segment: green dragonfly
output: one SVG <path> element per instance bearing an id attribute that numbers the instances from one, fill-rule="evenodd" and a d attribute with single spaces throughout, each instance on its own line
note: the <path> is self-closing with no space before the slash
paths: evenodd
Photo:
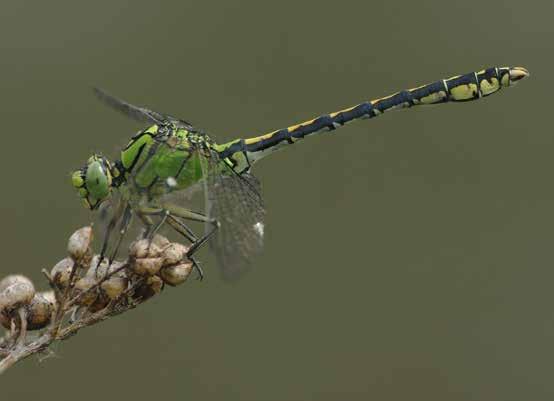
<path id="1" fill-rule="evenodd" d="M 121 152 L 119 159 L 113 162 L 98 154 L 92 155 L 83 167 L 72 174 L 72 183 L 86 208 L 94 210 L 110 198 L 113 213 L 107 226 L 101 253 L 102 259 L 112 247 L 110 261 L 114 259 L 123 237 L 134 215 L 146 226 L 146 236 L 150 238 L 161 226 L 169 226 L 191 243 L 188 254 L 202 278 L 202 272 L 194 255 L 208 241 L 216 256 L 224 278 L 230 280 L 240 277 L 252 263 L 253 256 L 259 253 L 263 246 L 265 210 L 258 180 L 250 172 L 254 163 L 277 150 L 297 142 L 307 136 L 325 131 L 332 131 L 356 119 L 371 118 L 393 109 L 441 103 L 476 100 L 488 96 L 529 76 L 528 70 L 520 67 L 494 67 L 453 77 L 369 101 L 295 125 L 259 136 L 218 144 L 209 136 L 185 120 L 128 103 L 96 88 L 97 97 L 111 107 L 134 119 L 151 125 L 135 135 Z M 187 208 L 185 198 L 178 196 L 194 188 L 203 189 L 205 209 L 200 213 Z M 187 226 L 191 222 L 199 222 L 206 226 L 201 236 Z M 116 231 L 118 238 L 114 243 L 109 239 Z"/>

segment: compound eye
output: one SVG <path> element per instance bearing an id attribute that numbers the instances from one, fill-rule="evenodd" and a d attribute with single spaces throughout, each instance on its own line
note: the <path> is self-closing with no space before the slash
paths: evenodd
<path id="1" fill-rule="evenodd" d="M 100 160 L 96 160 L 88 165 L 85 180 L 85 184 L 90 196 L 96 200 L 101 201 L 108 197 L 110 192 L 111 180 L 111 175 Z"/>
<path id="2" fill-rule="evenodd" d="M 72 183 L 73 187 L 77 189 L 82 188 L 84 187 L 85 181 L 85 177 L 81 169 L 73 172 L 72 177 Z"/>

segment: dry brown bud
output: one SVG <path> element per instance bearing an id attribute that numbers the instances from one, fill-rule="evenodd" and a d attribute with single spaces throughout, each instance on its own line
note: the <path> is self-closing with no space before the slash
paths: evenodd
<path id="1" fill-rule="evenodd" d="M 189 249 L 189 248 L 179 243 L 171 243 L 163 249 L 162 254 L 164 261 L 164 265 L 171 265 L 176 264 L 182 261 Z"/>
<path id="2" fill-rule="evenodd" d="M 16 283 L 27 283 L 31 285 L 32 286 L 33 285 L 31 281 L 26 277 L 22 275 L 8 275 L 0 281 L 0 292 L 1 292 L 9 286 Z"/>
<path id="3" fill-rule="evenodd" d="M 128 285 L 128 279 L 124 276 L 114 275 L 102 283 L 100 287 L 102 291 L 108 298 L 113 300 L 119 298 L 123 292 L 127 289 Z"/>
<path id="4" fill-rule="evenodd" d="M 108 268 L 108 262 L 106 259 L 98 266 L 98 255 L 95 255 L 92 260 L 91 265 L 85 275 L 85 277 L 95 280 L 97 282 L 103 280 L 100 287 L 102 294 L 108 299 L 116 299 L 127 289 L 128 279 L 125 269 L 122 269 L 124 263 L 118 262 L 113 262 Z"/>
<path id="5" fill-rule="evenodd" d="M 131 262 L 131 269 L 137 274 L 144 276 L 152 276 L 158 273 L 163 263 L 163 259 L 159 257 L 148 258 L 136 259 Z"/>
<path id="6" fill-rule="evenodd" d="M 71 236 L 69 240 L 67 249 L 70 256 L 76 261 L 80 262 L 90 257 L 90 247 L 92 240 L 93 235 L 92 231 L 92 227 L 88 226 L 80 229 L 74 232 Z"/>
<path id="7" fill-rule="evenodd" d="M 74 265 L 74 261 L 69 257 L 67 257 L 56 264 L 52 269 L 50 275 L 53 281 L 58 287 L 63 289 L 68 285 L 72 269 Z"/>
<path id="8" fill-rule="evenodd" d="M 129 251 L 129 255 L 133 258 L 139 259 L 144 258 L 154 258 L 159 256 L 161 251 L 159 246 L 147 239 L 142 239 L 131 243 Z"/>
<path id="9" fill-rule="evenodd" d="M 155 234 L 152 240 L 152 241 L 155 245 L 162 249 L 166 247 L 170 244 L 170 241 L 165 237 L 159 234 Z"/>
<path id="10" fill-rule="evenodd" d="M 91 260 L 90 266 L 88 270 L 86 271 L 85 276 L 91 277 L 94 278 L 100 278 L 104 276 L 105 273 L 106 275 L 108 264 L 108 262 L 105 258 L 99 265 L 99 255 L 94 255 Z"/>
<path id="11" fill-rule="evenodd" d="M 110 299 L 102 294 L 99 294 L 96 299 L 88 308 L 89 311 L 93 313 L 99 311 L 107 306 L 110 300 Z"/>
<path id="12" fill-rule="evenodd" d="M 174 286 L 181 284 L 186 281 L 190 274 L 193 268 L 193 262 L 185 262 L 187 263 L 176 264 L 178 265 L 167 266 L 163 267 L 160 271 L 160 275 L 164 282 L 169 285 Z"/>
<path id="13" fill-rule="evenodd" d="M 26 305 L 27 313 L 27 328 L 30 330 L 35 330 L 43 328 L 50 323 L 54 309 L 54 305 L 50 301 L 44 293 L 37 293 L 33 298 L 30 304 Z"/>
<path id="14" fill-rule="evenodd" d="M 87 291 L 94 286 L 97 282 L 93 277 L 86 276 L 76 281 L 74 289 L 76 294 L 74 295 L 79 295 L 85 292 L 88 292 L 84 295 L 79 297 L 77 303 L 80 305 L 84 305 L 88 306 L 93 304 L 96 300 L 98 296 L 98 290 Z"/>
<path id="15" fill-rule="evenodd" d="M 5 311 L 9 312 L 17 307 L 28 304 L 32 299 L 35 294 L 35 290 L 31 281 L 23 275 L 13 275 L 5 277 L 0 283 L 0 311 Z"/>
<path id="16" fill-rule="evenodd" d="M 160 293 L 163 288 L 163 282 L 160 277 L 156 276 L 150 276 L 140 285 L 135 289 L 134 294 L 134 299 L 140 299 L 145 300 L 152 297 L 157 294 Z"/>
<path id="17" fill-rule="evenodd" d="M 57 300 L 54 291 L 45 291 L 40 293 L 47 301 L 51 304 L 53 313 L 57 310 Z"/>
<path id="18" fill-rule="evenodd" d="M 5 311 L 0 311 L 0 323 L 4 328 L 9 329 L 10 329 L 11 325 L 11 321 L 13 312 L 9 314 Z"/>

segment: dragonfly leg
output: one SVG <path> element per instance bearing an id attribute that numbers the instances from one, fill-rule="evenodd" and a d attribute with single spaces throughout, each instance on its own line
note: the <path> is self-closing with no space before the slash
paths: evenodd
<path id="1" fill-rule="evenodd" d="M 190 210 L 173 205 L 166 205 L 167 210 L 169 210 L 172 215 L 185 219 L 195 221 L 207 223 L 212 225 L 211 229 L 204 236 L 197 240 L 193 242 L 191 247 L 187 253 L 187 257 L 191 257 L 197 252 L 199 248 L 205 244 L 212 235 L 216 232 L 220 225 L 217 219 L 211 218 L 200 213 L 190 211 Z"/>
<path id="2" fill-rule="evenodd" d="M 167 223 L 178 233 L 184 237 L 192 244 L 198 240 L 196 236 L 192 230 L 183 222 L 175 216 L 170 214 L 167 219 Z"/>
<path id="3" fill-rule="evenodd" d="M 107 252 L 111 235 L 122 215 L 126 209 L 123 209 L 122 205 L 118 206 L 106 227 L 106 232 L 105 230 L 104 238 L 101 249 L 100 256 L 98 260 L 97 267 L 102 263 Z"/>
<path id="4" fill-rule="evenodd" d="M 200 282 L 201 281 L 204 279 L 204 273 L 202 268 L 198 262 L 193 256 L 189 256 L 188 258 L 193 264 L 193 266 L 197 272 L 198 276 L 197 278 Z"/>
<path id="5" fill-rule="evenodd" d="M 160 213 L 160 220 L 154 225 L 150 227 L 149 226 L 149 230 L 146 234 L 146 238 L 151 242 L 155 235 L 167 220 L 169 213 L 168 211 L 164 210 L 163 209 Z"/>
<path id="6" fill-rule="evenodd" d="M 168 216 L 168 211 L 162 208 L 146 207 L 142 207 L 137 213 L 139 217 L 146 227 L 146 229 L 142 237 L 151 241 L 156 233 L 163 225 L 166 221 Z M 159 216 L 161 220 L 156 223 L 153 222 L 151 216 Z"/>
<path id="7" fill-rule="evenodd" d="M 139 218 L 143 224 L 144 228 L 142 234 L 142 238 L 145 239 L 149 230 L 149 226 L 150 227 L 154 225 L 154 223 L 148 214 L 144 214 L 139 211 L 139 212 L 136 213 Z"/>
<path id="8" fill-rule="evenodd" d="M 124 237 L 130 225 L 132 216 L 132 211 L 131 206 L 127 205 L 124 211 L 119 228 L 119 234 L 118 238 L 117 243 L 109 259 L 109 266 L 111 266 L 116 257 L 119 250 Z"/>
<path id="9" fill-rule="evenodd" d="M 157 230 L 163 224 L 167 222 L 174 230 L 185 237 L 192 244 L 187 253 L 187 258 L 192 261 L 194 266 L 198 273 L 201 280 L 204 276 L 203 271 L 194 257 L 194 255 L 202 245 L 204 245 L 211 235 L 215 233 L 219 225 L 218 221 L 208 217 L 200 213 L 195 212 L 173 205 L 166 205 L 160 208 L 146 207 L 141 209 L 140 213 L 150 221 L 149 216 L 154 215 L 162 215 L 162 221 L 157 226 Z M 212 224 L 212 229 L 202 237 L 198 239 L 194 233 L 181 219 Z"/>
<path id="10" fill-rule="evenodd" d="M 192 230 L 183 222 L 178 218 L 170 214 L 167 219 L 167 223 L 177 232 L 187 239 L 193 244 L 197 242 L 198 240 Z M 198 279 L 201 281 L 204 277 L 204 273 L 198 261 L 191 255 L 187 258 L 193 263 L 193 267 L 194 267 L 198 274 Z"/>

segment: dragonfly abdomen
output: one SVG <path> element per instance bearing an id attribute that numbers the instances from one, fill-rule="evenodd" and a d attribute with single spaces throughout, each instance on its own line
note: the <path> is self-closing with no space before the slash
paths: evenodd
<path id="1" fill-rule="evenodd" d="M 292 144 L 306 136 L 324 131 L 332 131 L 356 119 L 372 118 L 390 110 L 415 106 L 443 103 L 451 101 L 460 102 L 476 100 L 490 95 L 505 87 L 512 85 L 529 75 L 526 69 L 519 67 L 493 67 L 486 69 L 441 80 L 422 86 L 398 92 L 385 97 L 365 102 L 349 108 L 318 117 L 314 119 L 260 136 L 235 141 L 219 146 L 220 155 L 235 160 L 243 159 L 246 154 L 249 162 L 253 162 L 288 144 Z"/>

